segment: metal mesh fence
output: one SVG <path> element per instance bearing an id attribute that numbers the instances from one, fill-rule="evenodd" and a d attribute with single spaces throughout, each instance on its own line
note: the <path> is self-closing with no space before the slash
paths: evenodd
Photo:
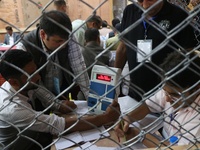
<path id="1" fill-rule="evenodd" d="M 118 32 L 118 40 L 111 45 L 96 53 L 94 52 L 95 48 L 89 48 L 78 41 L 75 37 L 77 32 L 84 29 L 91 16 L 80 24 L 76 29 L 71 30 L 66 24 L 68 17 L 65 21 L 59 20 L 60 16 L 52 18 L 48 16 L 44 22 L 37 31 L 32 32 L 32 36 L 24 33 L 43 17 L 46 10 L 54 1 L 49 0 L 49 3 L 41 9 L 41 16 L 39 16 L 23 31 L 18 30 L 20 33 L 20 37 L 12 46 L 9 50 L 1 53 L 0 61 L 14 68 L 23 74 L 19 77 L 15 74 L 8 77 L 8 81 L 3 84 L 0 89 L 0 93 L 1 97 L 0 102 L 0 149 L 67 149 L 66 145 L 72 145 L 71 149 L 78 147 L 81 149 L 112 149 L 139 149 L 153 147 L 156 149 L 175 149 L 174 145 L 185 145 L 183 149 L 199 149 L 199 126 L 200 112 L 199 87 L 199 79 L 200 69 L 198 65 L 199 53 L 199 4 L 192 9 L 188 7 L 189 2 L 178 0 L 169 2 L 181 7 L 180 11 L 174 11 L 178 9 L 163 5 L 164 8 L 160 10 L 162 1 L 149 2 L 152 6 L 147 9 L 143 9 L 139 3 L 132 1 L 132 7 L 125 11 L 121 24 L 122 31 Z M 14 65 L 4 58 L 15 47 L 31 52 L 34 58 L 37 69 L 32 72 L 26 68 Z M 110 102 L 109 95 L 114 98 L 116 96 L 115 91 L 119 97 L 118 100 L 121 107 L 121 112 L 112 106 L 111 108 L 115 113 L 110 117 L 115 117 L 119 115 L 119 119 L 109 118 L 103 117 L 92 122 L 83 119 L 87 116 L 93 116 L 94 111 L 98 113 L 97 108 L 104 109 L 103 105 L 107 106 Z M 126 121 L 130 123 L 131 129 L 126 132 L 126 139 L 122 138 L 119 140 L 113 131 L 115 126 Z M 79 139 L 87 134 L 94 136 L 94 130 L 87 133 L 74 131 L 80 122 L 83 124 L 77 131 L 87 129 L 96 129 L 99 135 L 94 139 Z M 111 47 L 118 43 L 119 41 L 123 41 L 122 49 L 126 48 L 126 55 L 111 50 Z M 97 8 L 93 8 L 90 4 L 85 1 L 80 0 L 80 2 L 93 9 L 93 16 L 96 15 L 96 11 L 108 1 L 102 0 Z M 79 109 L 74 109 L 72 102 L 62 100 L 67 99 L 71 99 L 71 95 L 73 99 L 86 99 L 90 102 L 84 101 L 82 102 L 74 100 Z M 161 66 L 168 54 L 168 53 L 176 52 L 175 56 L 165 64 Z M 147 19 L 149 13 L 155 13 L 151 10 L 158 10 L 162 12 L 154 18 Z M 92 70 L 97 73 L 91 73 L 91 69 L 98 64 L 105 68 L 101 70 Z M 124 66 L 122 72 L 113 68 L 116 60 L 119 66 Z M 103 61 L 102 57 L 106 56 L 108 53 L 109 59 L 108 65 Z M 84 60 L 90 58 L 92 61 L 86 68 Z M 11 24 L 5 20 L 1 19 L 0 21 L 6 23 L 16 29 L 18 29 L 15 25 Z M 179 139 L 173 143 L 169 142 L 172 136 L 175 136 Z M 53 32 L 59 28 L 60 37 L 55 36 Z M 146 112 L 151 112 L 144 119 L 140 120 Z M 86 110 L 80 113 L 81 103 Z M 46 22 L 51 22 L 51 26 L 49 30 L 44 27 L 50 27 Z M 150 76 L 151 82 L 146 81 L 146 76 Z M 188 76 L 184 76 L 185 70 L 189 70 Z M 101 120 L 108 120 L 113 122 L 108 124 Z M 109 28 L 115 30 L 112 24 L 108 24 Z M 38 5 L 35 1 L 29 0 L 29 2 Z M 82 54 L 85 50 L 90 51 L 90 53 Z M 74 123 L 69 120 L 75 118 L 77 119 Z M 57 116 L 62 116 L 68 119 L 57 118 Z M 41 75 L 40 81 L 36 82 L 39 78 L 37 74 Z M 105 129 L 98 128 L 103 124 Z M 145 40 L 145 26 L 147 31 Z M 117 77 L 117 82 L 112 81 Z M 96 23 L 93 27 L 99 27 Z M 78 37 L 84 39 L 84 35 Z M 99 79 L 100 84 L 95 83 Z M 87 143 L 86 148 L 82 145 Z M 130 98 L 129 96 L 133 97 L 136 101 Z M 194 40 L 187 37 L 194 37 Z M 89 72 L 92 76 L 87 76 Z M 56 23 L 61 21 L 63 24 Z M 104 40 L 100 39 L 104 42 L 109 39 Z M 135 9 L 134 13 L 130 12 Z M 140 87 L 140 80 L 142 84 Z"/>

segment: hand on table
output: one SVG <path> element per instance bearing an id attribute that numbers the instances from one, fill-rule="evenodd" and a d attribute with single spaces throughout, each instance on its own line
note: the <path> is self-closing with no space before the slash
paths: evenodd
<path id="1" fill-rule="evenodd" d="M 126 140 L 131 139 L 125 136 L 128 136 L 130 137 L 129 133 L 130 129 L 129 127 L 130 123 L 130 121 L 128 117 L 129 116 L 124 116 L 119 123 L 115 126 L 114 130 L 116 135 L 118 138 L 118 139 L 120 143 L 120 138 L 124 138 L 124 140 Z M 127 134 L 128 132 L 128 135 Z"/>
<path id="2" fill-rule="evenodd" d="M 66 100 L 64 101 L 63 101 L 59 109 L 59 112 L 63 113 L 67 113 L 72 112 L 75 108 L 76 110 L 77 106 L 73 101 Z"/>
<path id="3" fill-rule="evenodd" d="M 114 100 L 113 103 L 108 106 L 106 110 L 105 115 L 108 117 L 104 118 L 108 120 L 108 122 L 116 121 L 119 117 L 121 113 L 120 110 L 120 108 L 119 103 Z"/>

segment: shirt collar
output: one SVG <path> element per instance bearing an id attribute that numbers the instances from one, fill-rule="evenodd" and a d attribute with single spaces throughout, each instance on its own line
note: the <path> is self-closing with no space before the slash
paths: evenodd
<path id="1" fill-rule="evenodd" d="M 15 98 L 15 96 L 20 97 L 20 99 L 24 101 L 28 101 L 29 99 L 29 98 L 19 93 L 18 93 L 17 92 L 10 84 L 7 80 L 4 85 L 6 90 L 9 90 L 10 91 L 12 95 L 11 96 L 15 94 L 16 92 L 17 94 L 14 96 Z M 3 86 L 3 88 L 4 88 L 4 87 Z"/>
<path id="2" fill-rule="evenodd" d="M 41 37 L 40 38 L 42 45 L 43 50 L 48 53 L 49 52 L 46 47 Z"/>

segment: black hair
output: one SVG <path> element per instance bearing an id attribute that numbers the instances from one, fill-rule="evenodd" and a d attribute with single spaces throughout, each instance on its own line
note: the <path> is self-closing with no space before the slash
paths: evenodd
<path id="1" fill-rule="evenodd" d="M 69 35 L 72 30 L 72 26 L 71 21 L 67 14 L 64 13 L 59 11 L 53 10 L 52 10 L 48 12 L 44 12 L 40 21 L 40 28 L 44 30 L 48 37 L 49 36 L 57 35 L 64 39 L 68 39 Z M 69 31 L 69 32 L 67 31 L 68 29 Z"/>
<path id="2" fill-rule="evenodd" d="M 94 22 L 101 25 L 102 24 L 102 20 L 100 16 L 96 15 L 93 15 L 89 16 L 89 18 L 87 22 Z"/>
<path id="3" fill-rule="evenodd" d="M 20 70 L 10 65 L 13 65 L 21 69 L 25 67 L 29 62 L 33 61 L 33 59 L 32 55 L 28 52 L 22 51 L 24 50 L 12 49 L 14 50 L 7 51 L 2 57 L 0 63 L 0 72 L 3 77 L 7 80 L 12 77 L 13 78 L 17 78 L 21 76 L 22 74 L 23 73 L 19 71 Z"/>
<path id="4" fill-rule="evenodd" d="M 121 23 L 117 23 L 115 26 L 115 30 L 119 32 L 121 32 Z"/>
<path id="5" fill-rule="evenodd" d="M 114 18 L 112 21 L 112 25 L 114 28 L 116 24 L 121 22 L 120 21 L 118 18 Z"/>
<path id="6" fill-rule="evenodd" d="M 90 28 L 86 30 L 85 33 L 85 38 L 86 42 L 92 41 L 96 41 L 97 39 L 100 35 L 99 30 L 95 28 Z"/>
<path id="7" fill-rule="evenodd" d="M 12 27 L 10 26 L 6 26 L 5 29 L 7 30 L 11 30 L 12 32 Z"/>
<path id="8" fill-rule="evenodd" d="M 107 21 L 103 20 L 102 23 L 102 27 L 107 27 L 108 25 Z"/>
<path id="9" fill-rule="evenodd" d="M 66 4 L 65 0 L 54 0 L 54 5 L 59 7 L 65 5 L 66 5 Z"/>
<path id="10" fill-rule="evenodd" d="M 191 86 L 198 82 L 200 79 L 200 60 L 199 56 L 195 53 L 193 52 L 189 54 L 185 55 L 178 52 L 172 52 L 174 53 L 170 53 L 168 56 L 160 66 L 163 70 L 165 72 L 162 72 L 163 77 L 169 77 L 171 78 L 167 79 L 166 83 L 177 87 L 177 85 L 183 88 L 186 88 Z"/>

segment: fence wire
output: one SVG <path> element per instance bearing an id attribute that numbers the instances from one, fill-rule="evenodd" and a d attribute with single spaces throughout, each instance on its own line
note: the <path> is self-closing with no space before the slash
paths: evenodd
<path id="1" fill-rule="evenodd" d="M 0 18 L 0 21 L 5 23 L 20 31 L 20 39 L 16 41 L 9 50 L 1 53 L 0 61 L 4 63 L 4 57 L 8 51 L 12 51 L 12 47 L 20 46 L 20 42 L 27 42 L 29 46 L 40 52 L 44 56 L 46 60 L 33 74 L 29 74 L 23 70 L 11 64 L 10 65 L 24 74 L 27 78 L 27 83 L 20 88 L 17 92 L 10 92 L 2 86 L 1 91 L 7 92 L 10 100 L 5 102 L 2 95 L 0 110 L 0 145 L 1 149 L 18 148 L 13 146 L 17 140 L 21 138 L 25 141 L 30 141 L 42 149 L 60 149 L 54 144 L 60 141 L 64 143 L 71 141 L 72 145 L 81 149 L 87 149 L 82 146 L 83 142 L 76 142 L 78 137 L 73 138 L 69 136 L 69 131 L 79 123 L 87 114 L 95 109 L 97 105 L 102 102 L 113 89 L 120 89 L 119 96 L 125 96 L 125 99 L 120 100 L 121 112 L 119 118 L 116 122 L 105 126 L 106 130 L 102 131 L 96 126 L 91 123 L 85 121 L 88 125 L 100 132 L 98 138 L 91 141 L 86 147 L 92 150 L 92 146 L 96 149 L 114 147 L 117 149 L 140 149 L 145 148 L 144 144 L 140 144 L 145 141 L 157 149 L 174 149 L 175 143 L 164 144 L 174 135 L 178 137 L 179 141 L 183 141 L 184 149 L 199 149 L 200 124 L 199 119 L 200 119 L 199 110 L 200 112 L 199 100 L 188 104 L 187 109 L 183 109 L 188 102 L 187 100 L 195 97 L 187 94 L 192 90 L 198 96 L 199 91 L 198 87 L 199 81 L 191 86 L 186 88 L 173 81 L 174 77 L 192 64 L 194 59 L 198 59 L 199 55 L 198 51 L 199 47 L 199 23 L 200 5 L 196 5 L 192 10 L 188 6 L 189 2 L 185 0 L 170 0 L 170 2 L 179 7 L 189 15 L 172 29 L 168 32 L 160 28 L 158 23 L 153 20 L 151 21 L 145 20 L 146 16 L 152 9 L 158 5 L 161 1 L 156 2 L 150 9 L 145 10 L 134 1 L 130 1 L 139 9 L 144 12 L 142 16 L 137 21 L 133 23 L 121 32 L 118 32 L 118 41 L 108 47 L 104 47 L 103 51 L 93 57 L 91 52 L 89 55 L 93 61 L 90 65 L 85 68 L 81 67 L 86 65 L 81 61 L 82 57 L 78 58 L 80 65 L 68 70 L 55 58 L 64 45 L 71 43 L 71 49 L 77 49 L 81 52 L 86 49 L 85 45 L 81 45 L 73 36 L 85 25 L 85 21 L 75 30 L 71 31 L 59 23 L 58 27 L 63 29 L 63 31 L 69 34 L 68 38 L 64 41 L 50 54 L 45 52 L 43 48 L 46 46 L 37 46 L 31 41 L 26 38 L 25 32 L 37 22 L 40 20 L 43 14 L 53 2 L 53 0 L 49 0 L 49 3 L 42 8 L 40 5 L 41 13 L 23 32 L 14 25 Z M 140 53 L 143 60 L 136 66 L 129 68 L 130 62 L 125 64 L 124 69 L 120 75 L 119 80 L 116 85 L 105 93 L 99 94 L 99 89 L 96 91 L 90 89 L 87 82 L 81 84 L 89 70 L 96 64 L 104 66 L 110 72 L 117 74 L 116 70 L 109 67 L 114 67 L 115 56 L 115 52 L 110 48 L 120 40 L 134 52 Z M 126 35 L 143 23 L 145 21 L 165 38 L 162 42 L 157 44 L 147 56 L 133 43 L 127 39 Z M 50 63 L 58 68 L 64 74 L 66 74 L 73 79 L 69 85 L 57 93 L 52 94 L 51 88 L 44 88 L 45 83 L 33 83 L 32 79 L 37 74 L 48 68 Z M 181 55 L 185 58 L 182 63 L 184 67 L 183 70 L 177 67 L 164 73 L 165 77 L 163 78 L 162 70 L 159 65 L 150 59 L 163 48 L 167 44 L 174 51 Z M 128 116 L 129 114 L 145 103 L 150 104 L 150 110 L 161 110 L 155 114 L 150 114 L 142 120 L 137 121 L 137 117 L 144 112 L 137 112 L 136 118 L 131 118 L 130 126 L 134 127 L 133 131 L 128 131 L 126 139 L 119 142 L 113 132 L 114 127 Z M 81 88 L 79 94 L 76 98 L 81 98 L 88 97 L 88 93 L 96 94 L 97 102 L 94 106 L 90 107 L 87 112 L 80 114 L 75 110 L 63 104 L 59 98 L 63 99 L 63 95 L 71 93 L 77 85 Z M 148 91 L 144 91 L 142 88 L 131 82 L 131 75 L 142 67 L 146 67 L 163 80 L 161 82 Z M 56 111 L 62 107 L 67 107 L 78 120 L 65 130 L 61 131 L 59 125 L 55 126 L 42 119 L 44 114 L 50 111 L 58 115 L 62 115 Z M 33 95 L 40 100 L 44 108 L 36 113 L 34 109 L 18 101 L 15 101 L 16 97 L 31 83 L 38 87 L 36 90 L 30 90 L 29 95 Z M 175 36 L 188 26 L 192 27 L 198 43 L 189 51 L 174 40 Z M 33 131 L 37 129 L 45 128 L 48 127 L 51 133 L 56 133 L 53 138 L 52 142 L 47 146 L 42 146 L 33 135 L 25 134 L 28 131 Z M 174 95 L 166 92 L 164 96 L 176 100 L 176 102 L 171 103 L 170 107 L 164 107 L 161 102 L 154 101 L 154 95 L 162 90 L 168 82 L 173 83 L 182 90 L 181 92 L 173 87 L 169 88 Z M 132 102 L 128 103 L 127 96 L 130 91 L 137 93 L 142 98 L 136 105 Z M 97 8 L 93 8 L 91 4 L 81 0 L 79 3 L 83 3 L 94 10 L 91 15 L 96 15 L 97 10 L 101 8 L 108 0 L 102 0 Z M 108 65 L 103 62 L 100 62 L 100 58 L 108 52 L 110 53 L 110 61 Z M 29 118 L 21 111 L 12 112 L 18 109 L 14 107 L 26 109 L 28 113 L 32 112 L 34 115 Z M 8 116 L 6 115 L 13 114 L 19 113 L 19 118 L 24 118 L 24 120 L 12 120 L 14 115 Z M 199 66 L 196 66 L 196 69 L 192 71 L 195 77 L 200 75 Z M 168 137 L 164 136 L 161 130 L 163 126 L 168 127 L 167 132 Z M 188 114 L 182 111 L 191 111 L 190 116 L 180 116 L 180 113 Z M 182 118 L 172 120 L 171 116 L 178 112 L 176 115 Z M 72 64 L 71 59 L 66 57 L 65 63 Z M 196 56 L 189 59 L 189 55 L 195 51 Z M 53 75 L 57 70 L 53 70 L 49 77 L 52 81 Z M 116 28 L 110 23 L 107 24 L 111 30 Z M 27 119 L 31 119 L 27 125 L 22 123 Z M 29 0 L 30 4 L 39 5 L 33 1 Z M 180 103 L 183 103 L 174 109 L 172 107 Z M 68 52 L 66 56 L 71 57 L 68 46 Z M 131 133 L 138 133 L 133 136 L 129 137 Z M 50 19 L 55 25 L 57 21 Z M 112 136 L 105 135 L 106 131 Z M 167 22 L 163 22 L 163 26 L 167 25 Z M 159 142 L 155 142 L 154 138 L 158 139 Z M 104 140 L 104 144 L 100 145 L 102 140 Z M 187 33 L 185 33 L 184 37 L 188 37 Z M 38 122 L 42 126 L 38 128 Z M 173 17 L 178 14 L 171 14 Z M 106 75 L 106 71 L 101 73 Z M 65 118 L 70 116 L 65 114 Z M 82 72 L 79 72 L 80 68 L 82 69 Z M 48 138 L 47 134 L 44 138 Z M 151 79 L 156 81 L 156 78 Z M 73 57 L 79 57 L 78 55 Z M 86 22 L 90 19 L 89 17 Z"/>

